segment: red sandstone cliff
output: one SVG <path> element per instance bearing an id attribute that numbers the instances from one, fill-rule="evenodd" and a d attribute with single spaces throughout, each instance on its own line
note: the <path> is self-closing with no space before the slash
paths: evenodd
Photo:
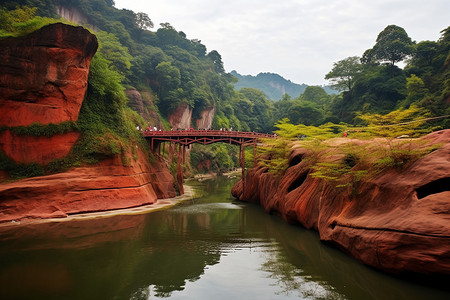
<path id="1" fill-rule="evenodd" d="M 203 110 L 200 115 L 200 118 L 196 120 L 196 124 L 198 129 L 211 129 L 214 117 L 214 116 L 216 109 L 214 105 L 213 107 L 209 107 Z"/>
<path id="2" fill-rule="evenodd" d="M 54 24 L 45 27 L 25 37 L 17 38 L 10 38 L 0 41 L 0 126 L 12 127 L 29 125 L 35 122 L 42 124 L 76 121 L 86 92 L 90 61 L 98 46 L 96 37 L 84 28 L 61 24 Z M 26 179 L 0 185 L 0 222 L 4 222 L 26 218 L 38 218 L 61 217 L 82 212 L 89 212 L 131 207 L 154 203 L 159 198 L 175 197 L 174 179 L 163 162 L 157 161 L 151 165 L 147 162 L 146 155 L 137 149 L 137 159 L 130 157 L 125 158 L 130 163 L 124 167 L 121 157 L 114 157 L 97 165 L 73 169 L 64 173 Z M 79 133 L 74 132 L 48 137 L 16 136 L 9 129 L 0 133 L 0 150 L 17 162 L 46 164 L 54 159 L 66 156 L 79 137 Z"/>
<path id="3" fill-rule="evenodd" d="M 153 203 L 162 198 L 167 198 L 176 196 L 173 177 L 163 162 L 157 161 L 151 165 L 146 162 L 144 153 L 138 152 L 138 158 L 135 162 L 130 156 L 130 166 L 124 166 L 120 157 L 116 157 L 93 166 L 77 168 L 64 173 L 26 179 L 0 185 L 0 222 L 4 222 L 29 218 L 43 218 L 64 217 L 70 214 L 134 207 Z"/>
<path id="4" fill-rule="evenodd" d="M 36 122 L 43 124 L 58 123 L 65 121 L 77 121 L 79 112 L 86 91 L 90 60 L 97 50 L 98 45 L 96 37 L 84 28 L 71 26 L 59 23 L 44 27 L 24 37 L 16 38 L 8 38 L 0 41 L 0 126 L 26 126 Z"/>
<path id="5" fill-rule="evenodd" d="M 173 128 L 180 129 L 189 129 L 191 126 L 192 110 L 187 103 L 181 103 L 177 108 L 170 116 L 169 114 L 169 121 Z"/>
<path id="6" fill-rule="evenodd" d="M 98 45 L 96 37 L 84 28 L 67 25 L 59 23 L 44 27 L 24 37 L 0 40 L 0 126 L 12 127 L 19 126 L 27 126 L 33 123 L 47 124 L 68 121 L 76 121 L 86 92 L 90 61 L 97 49 Z M 66 156 L 80 135 L 75 132 L 49 137 L 35 137 L 15 135 L 8 130 L 0 133 L 0 150 L 15 161 L 27 163 L 36 162 L 45 164 L 54 159 Z"/>
<path id="7" fill-rule="evenodd" d="M 299 223 L 305 227 L 318 231 L 322 241 L 331 243 L 366 264 L 389 272 L 406 275 L 411 273 L 428 274 L 450 274 L 450 129 L 433 133 L 422 139 L 431 144 L 443 143 L 442 147 L 417 161 L 402 171 L 392 169 L 359 185 L 356 191 L 335 188 L 324 181 L 309 175 L 308 151 L 300 148 L 294 149 L 289 157 L 290 166 L 280 180 L 276 180 L 265 168 L 257 167 L 248 171 L 243 189 L 242 180 L 233 187 L 232 194 L 241 200 L 261 204 L 267 212 L 280 215 L 288 222 Z"/>

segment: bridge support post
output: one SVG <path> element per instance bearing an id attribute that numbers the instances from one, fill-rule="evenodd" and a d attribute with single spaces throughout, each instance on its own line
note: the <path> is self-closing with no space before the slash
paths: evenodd
<path id="1" fill-rule="evenodd" d="M 245 146 L 242 142 L 240 149 L 240 163 L 242 174 L 241 176 L 243 188 L 244 190 L 245 184 Z"/>
<path id="2" fill-rule="evenodd" d="M 179 145 L 178 153 L 177 166 L 177 173 L 176 178 L 177 176 L 177 181 L 179 189 L 180 195 L 184 194 L 183 179 L 183 170 L 182 166 L 183 156 L 183 151 L 184 145 L 183 147 L 180 143 Z"/>

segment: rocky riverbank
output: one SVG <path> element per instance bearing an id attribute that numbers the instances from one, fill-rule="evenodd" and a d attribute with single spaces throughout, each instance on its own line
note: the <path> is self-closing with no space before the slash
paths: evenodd
<path id="1" fill-rule="evenodd" d="M 158 160 L 150 165 L 145 158 L 145 154 L 138 152 L 138 160 L 129 159 L 131 164 L 124 166 L 121 157 L 114 157 L 95 165 L 75 168 L 67 172 L 44 176 L 30 178 L 2 184 L 0 186 L 0 222 L 9 222 L 14 220 L 50 218 L 60 217 L 64 218 L 71 215 L 82 213 L 105 211 L 135 207 L 156 203 L 157 199 L 162 199 L 175 197 L 174 180 L 164 162 Z"/>
<path id="2" fill-rule="evenodd" d="M 250 202 L 259 203 L 268 213 L 277 214 L 290 223 L 298 223 L 307 228 L 318 231 L 321 240 L 335 246 L 368 265 L 388 272 L 403 275 L 420 274 L 439 275 L 450 275 L 450 129 L 428 134 L 420 140 L 425 145 L 441 145 L 438 149 L 403 168 L 391 168 L 350 188 L 337 188 L 323 179 L 311 176 L 311 154 L 308 150 L 293 146 L 289 159 L 289 167 L 280 179 L 267 172 L 267 168 L 259 166 L 249 170 L 245 178 L 245 185 L 241 180 L 234 186 L 232 194 L 240 200 Z M 335 143 L 354 143 L 370 149 L 370 141 L 362 141 L 339 139 Z"/>

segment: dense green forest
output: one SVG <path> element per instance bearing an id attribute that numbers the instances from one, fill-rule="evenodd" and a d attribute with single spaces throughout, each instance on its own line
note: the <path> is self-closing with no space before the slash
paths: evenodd
<path id="1" fill-rule="evenodd" d="M 329 73 L 324 75 L 340 93 L 331 95 L 320 86 L 308 86 L 295 98 L 285 94 L 275 101 L 270 100 L 262 91 L 254 88 L 235 89 L 237 78 L 230 73 L 225 72 L 221 55 L 215 50 L 208 51 L 199 39 L 188 39 L 185 33 L 176 29 L 170 23 L 162 23 L 157 30 L 153 30 L 154 24 L 146 13 L 114 8 L 114 0 L 7 0 L 2 2 L 0 13 L 0 38 L 28 33 L 46 24 L 61 21 L 58 11 L 62 8 L 76 10 L 81 17 L 81 24 L 93 30 L 99 41 L 99 50 L 92 60 L 88 91 L 76 126 L 83 134 L 84 138 L 80 143 L 91 143 L 96 140 L 102 141 L 107 151 L 92 144 L 92 153 L 84 153 L 85 158 L 119 153 L 130 140 L 140 140 L 133 130 L 138 124 L 142 127 L 158 122 L 169 130 L 168 116 L 181 104 L 187 104 L 193 111 L 193 124 L 205 108 L 216 107 L 213 128 L 232 128 L 236 130 L 271 132 L 276 121 L 288 118 L 292 124 L 319 125 L 329 123 L 367 124 L 361 116 L 365 114 L 387 114 L 392 111 L 420 107 L 422 114 L 414 118 L 450 115 L 450 27 L 442 30 L 440 40 L 434 41 L 412 42 L 403 28 L 390 24 L 378 35 L 372 48 L 357 56 L 345 58 L 335 63 Z M 233 158 L 234 150 L 222 144 L 209 151 L 197 146 L 192 150 L 193 160 L 197 162 L 207 157 L 218 160 L 217 169 L 227 169 L 237 166 Z M 146 110 L 154 112 L 153 117 L 144 119 L 128 107 L 124 90 L 139 90 L 147 105 Z M 450 118 L 441 118 L 426 126 L 434 129 L 450 127 Z M 406 63 L 403 70 L 396 65 L 400 62 Z"/>

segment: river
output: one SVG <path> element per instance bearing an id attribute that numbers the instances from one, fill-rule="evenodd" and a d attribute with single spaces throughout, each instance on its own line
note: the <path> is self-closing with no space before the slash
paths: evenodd
<path id="1" fill-rule="evenodd" d="M 317 233 L 284 223 L 280 218 L 266 214 L 259 206 L 237 202 L 229 195 L 234 180 L 219 178 L 195 184 L 194 188 L 199 196 L 166 210 L 145 214 L 38 224 L 0 229 L 0 299 L 154 299 L 158 298 L 177 299 L 402 299 L 450 299 L 450 292 L 398 279 L 364 266 L 341 252 L 320 242 Z"/>

